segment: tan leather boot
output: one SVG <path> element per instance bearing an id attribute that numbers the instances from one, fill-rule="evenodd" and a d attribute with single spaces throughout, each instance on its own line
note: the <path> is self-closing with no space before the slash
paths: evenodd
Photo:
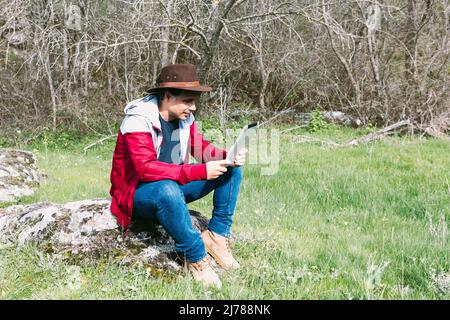
<path id="1" fill-rule="evenodd" d="M 240 267 L 239 263 L 235 260 L 231 252 L 230 239 L 209 230 L 205 230 L 201 234 L 206 250 L 215 260 L 223 269 L 227 270 L 232 269 L 236 269 Z"/>
<path id="2" fill-rule="evenodd" d="M 187 268 L 190 272 L 194 278 L 196 280 L 200 282 L 206 287 L 213 285 L 218 288 L 221 288 L 221 282 L 217 274 L 212 267 L 209 260 L 209 257 L 205 257 L 205 258 L 195 263 L 189 262 L 186 263 Z"/>

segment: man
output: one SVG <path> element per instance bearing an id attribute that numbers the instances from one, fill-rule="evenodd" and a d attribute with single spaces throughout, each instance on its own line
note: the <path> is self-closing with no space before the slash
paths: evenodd
<path id="1" fill-rule="evenodd" d="M 123 227 L 127 230 L 133 215 L 160 223 L 175 241 L 176 250 L 185 255 L 188 269 L 196 280 L 200 281 L 205 285 L 221 286 L 220 279 L 210 264 L 208 252 L 224 270 L 239 268 L 239 263 L 234 259 L 230 247 L 230 229 L 242 178 L 242 166 L 245 161 L 245 152 L 238 154 L 231 164 L 226 162 L 226 151 L 218 149 L 204 139 L 197 126 L 192 112 L 196 110 L 196 103 L 201 93 L 211 91 L 210 87 L 202 86 L 198 81 L 195 66 L 190 64 L 174 64 L 162 68 L 156 87 L 149 90 L 146 97 L 129 102 L 125 108 L 125 116 L 119 131 L 113 158 L 110 193 L 112 197 L 111 211 Z M 208 229 L 200 234 L 192 225 L 187 204 L 203 197 L 214 190 L 214 207 Z M 197 160 L 197 164 L 189 164 L 189 153 Z"/>

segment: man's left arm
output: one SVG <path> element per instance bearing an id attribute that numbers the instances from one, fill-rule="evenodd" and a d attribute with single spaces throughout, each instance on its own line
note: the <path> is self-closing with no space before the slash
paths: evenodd
<path id="1" fill-rule="evenodd" d="M 213 146 L 211 142 L 204 139 L 203 134 L 199 132 L 198 128 L 194 120 L 190 128 L 190 148 L 191 154 L 195 159 L 201 163 L 205 163 L 210 161 L 221 160 L 226 159 L 227 155 L 227 151 Z"/>

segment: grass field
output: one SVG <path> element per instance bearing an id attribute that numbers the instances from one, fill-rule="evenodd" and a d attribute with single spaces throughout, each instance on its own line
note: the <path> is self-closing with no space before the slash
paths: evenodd
<path id="1" fill-rule="evenodd" d="M 272 299 L 450 299 L 450 247 L 449 236 L 450 206 L 450 143 L 438 140 L 395 137 L 361 146 L 334 148 L 316 143 L 295 143 L 295 135 L 306 135 L 343 142 L 365 133 L 361 131 L 332 128 L 312 134 L 302 129 L 292 130 L 282 136 L 280 166 L 277 175 L 261 176 L 261 167 L 257 165 L 246 166 L 234 224 L 234 251 L 243 268 L 222 274 L 223 289 L 204 289 L 185 274 L 154 276 L 146 266 L 125 267 L 116 262 L 105 262 L 95 266 L 84 264 L 79 266 L 69 265 L 38 252 L 32 247 L 0 249 L 0 299 Z M 114 143 L 112 139 L 83 153 L 82 148 L 90 142 L 80 142 L 65 150 L 49 149 L 42 144 L 35 146 L 39 167 L 49 175 L 34 196 L 21 199 L 20 203 L 32 203 L 41 201 L 60 202 L 109 197 L 109 174 Z M 211 194 L 189 206 L 209 216 L 212 199 Z"/>

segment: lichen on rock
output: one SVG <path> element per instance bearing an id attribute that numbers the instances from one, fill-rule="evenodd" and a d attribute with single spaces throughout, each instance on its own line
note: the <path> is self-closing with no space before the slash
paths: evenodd
<path id="1" fill-rule="evenodd" d="M 0 244 L 16 244 L 20 246 L 30 242 L 36 245 L 40 249 L 50 254 L 57 255 L 73 264 L 102 259 L 116 259 L 123 263 L 143 263 L 156 269 L 180 271 L 182 259 L 175 252 L 174 242 L 161 226 L 145 224 L 141 221 L 134 221 L 126 237 L 117 223 L 115 217 L 109 212 L 110 200 L 97 199 L 99 200 L 87 200 L 63 204 L 41 203 L 26 205 L 16 205 L 0 210 Z M 190 211 L 193 225 L 201 232 L 207 228 L 208 220 L 198 212 Z"/>
<path id="2" fill-rule="evenodd" d="M 34 189 L 39 185 L 43 175 L 37 169 L 35 156 L 30 152 L 18 150 L 0 149 L 0 202 L 12 202 L 17 198 L 24 196 L 29 196 L 34 194 Z"/>

